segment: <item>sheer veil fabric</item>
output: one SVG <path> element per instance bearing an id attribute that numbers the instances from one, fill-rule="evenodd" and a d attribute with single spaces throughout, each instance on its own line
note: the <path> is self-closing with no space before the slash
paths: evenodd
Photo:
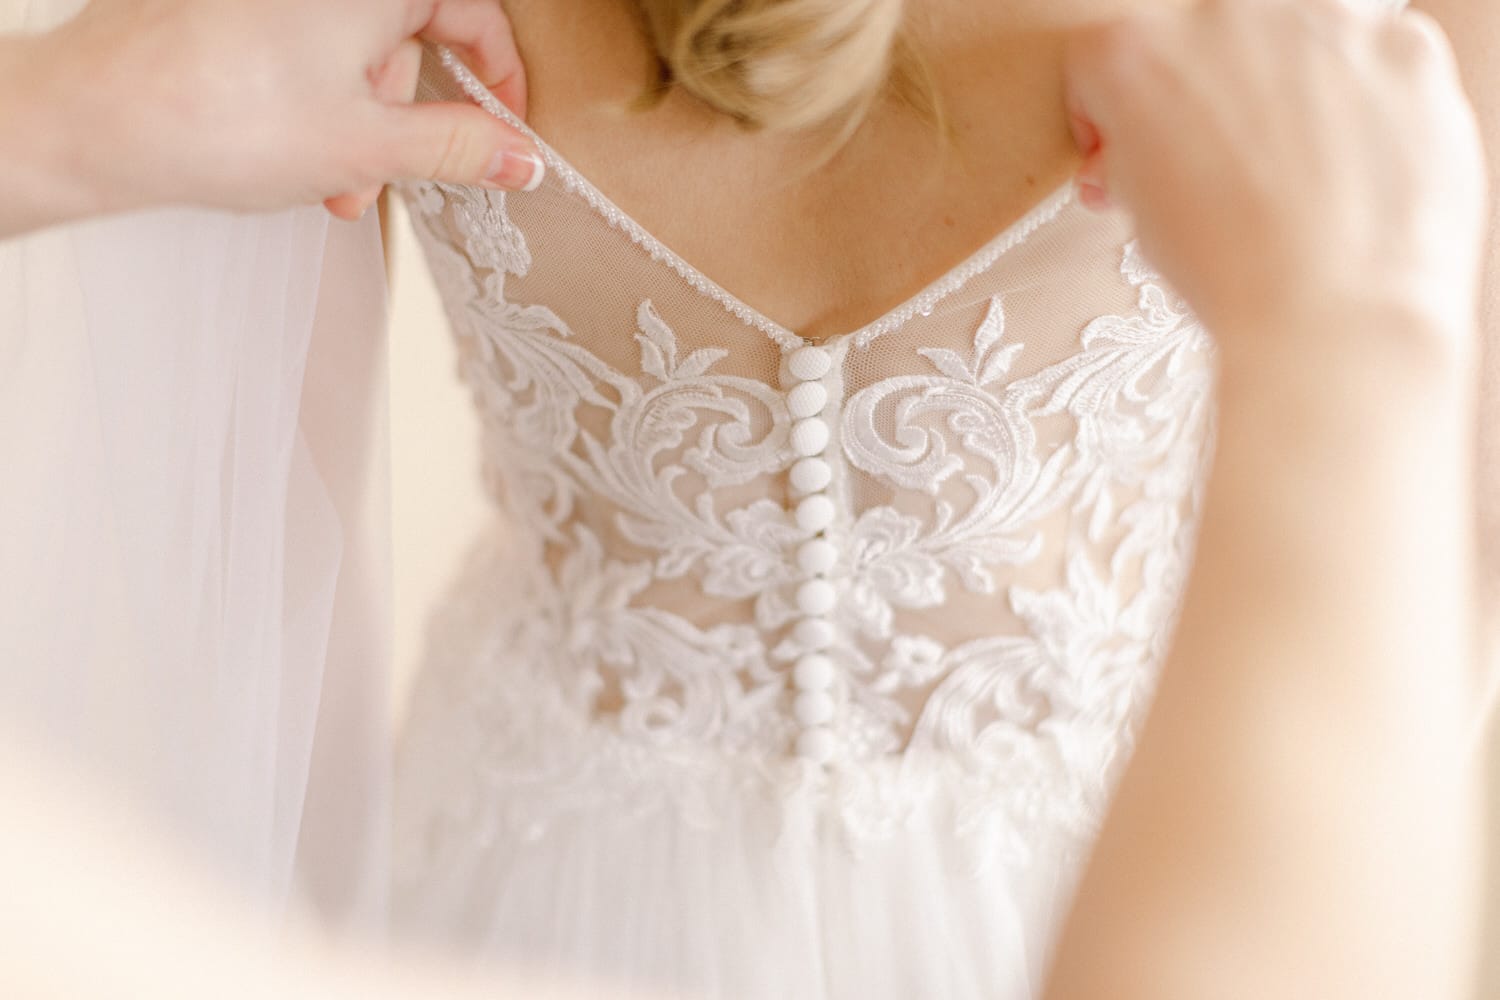
<path id="1" fill-rule="evenodd" d="M 191 210 L 158 211 L 57 229 L 0 244 L 0 668 L 0 711 L 7 729 L 142 802 L 247 891 L 275 908 L 304 893 L 332 922 L 371 924 L 384 914 L 389 584 L 383 262 L 376 224 L 332 225 L 320 208 L 246 217 Z M 42 30 L 81 8 L 80 0 L 10 0 L 0 5 L 0 31 Z"/>

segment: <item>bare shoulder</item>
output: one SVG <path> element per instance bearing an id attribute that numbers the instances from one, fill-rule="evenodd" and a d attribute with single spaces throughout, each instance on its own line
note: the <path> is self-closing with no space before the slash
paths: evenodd
<path id="1" fill-rule="evenodd" d="M 530 93 L 543 104 L 532 107 L 532 114 L 563 111 L 578 104 L 631 103 L 649 81 L 654 63 L 634 3 L 629 0 L 502 0 L 531 80 Z"/>

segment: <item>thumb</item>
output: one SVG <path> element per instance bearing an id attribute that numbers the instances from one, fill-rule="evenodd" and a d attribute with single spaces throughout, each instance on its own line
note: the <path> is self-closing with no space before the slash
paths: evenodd
<path id="1" fill-rule="evenodd" d="M 1108 207 L 1108 175 L 1103 139 L 1098 127 L 1090 117 L 1079 98 L 1070 87 L 1065 94 L 1069 127 L 1077 149 L 1083 160 L 1076 174 L 1080 197 L 1086 207 L 1101 210 Z"/>
<path id="2" fill-rule="evenodd" d="M 530 191 L 539 186 L 545 175 L 545 165 L 539 151 L 531 141 L 507 123 L 476 107 L 455 103 L 385 106 L 377 161 L 389 180 L 422 179 Z"/>
<path id="3" fill-rule="evenodd" d="M 1137 127 L 1151 110 L 1142 106 L 1140 94 L 1143 84 L 1155 82 L 1164 75 L 1164 50 L 1184 44 L 1180 37 L 1185 15 L 1173 12 L 1154 11 L 1119 20 L 1090 24 L 1072 31 L 1064 38 L 1062 71 L 1065 97 L 1070 113 L 1088 123 L 1104 141 Z"/>
<path id="4" fill-rule="evenodd" d="M 1128 186 L 1129 178 L 1121 174 L 1130 163 L 1121 164 L 1121 145 L 1136 145 L 1148 126 L 1139 97 L 1139 79 L 1146 71 L 1150 56 L 1146 41 L 1151 31 L 1158 31 L 1161 21 L 1138 18 L 1092 25 L 1072 32 L 1064 41 L 1063 90 L 1070 129 L 1083 162 L 1077 174 L 1081 198 L 1087 206 L 1102 210 L 1123 193 L 1118 189 Z"/>

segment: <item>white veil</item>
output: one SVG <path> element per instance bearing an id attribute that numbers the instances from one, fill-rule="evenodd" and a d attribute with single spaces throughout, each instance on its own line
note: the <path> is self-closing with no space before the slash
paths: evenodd
<path id="1" fill-rule="evenodd" d="M 335 922 L 363 921 L 383 913 L 389 594 L 383 260 L 375 221 L 347 226 L 312 208 L 255 218 L 177 209 L 71 226 L 0 244 L 0 716 L 0 726 L 141 800 L 246 889 L 276 906 L 300 888 Z M 81 7 L 81 0 L 0 0 L 0 32 L 48 27 Z"/>

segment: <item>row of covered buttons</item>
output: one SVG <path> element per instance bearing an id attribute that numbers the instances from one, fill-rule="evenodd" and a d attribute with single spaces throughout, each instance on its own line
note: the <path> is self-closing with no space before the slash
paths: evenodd
<path id="1" fill-rule="evenodd" d="M 808 537 L 800 543 L 795 559 L 803 578 L 795 596 L 800 617 L 793 631 L 804 652 L 795 665 L 792 678 L 797 694 L 792 711 L 801 729 L 796 744 L 797 755 L 818 763 L 828 762 L 834 752 L 834 735 L 829 726 L 836 712 L 832 693 L 836 667 L 826 652 L 833 642 L 836 630 L 829 617 L 837 602 L 837 590 L 828 577 L 837 561 L 837 549 L 825 534 L 837 515 L 835 505 L 827 493 L 833 472 L 824 454 L 832 436 L 828 422 L 822 417 L 830 395 L 823 381 L 832 369 L 832 359 L 824 348 L 804 345 L 789 356 L 787 365 L 794 382 L 787 395 L 788 410 L 793 420 L 790 442 L 797 459 L 790 472 L 791 485 L 801 497 L 795 509 L 795 521 Z"/>

